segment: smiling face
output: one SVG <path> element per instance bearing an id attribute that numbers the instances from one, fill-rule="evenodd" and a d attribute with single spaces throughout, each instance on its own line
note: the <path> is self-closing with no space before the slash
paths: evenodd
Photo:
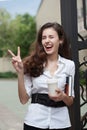
<path id="1" fill-rule="evenodd" d="M 59 46 L 62 42 L 59 38 L 58 33 L 51 27 L 49 28 L 47 28 L 43 30 L 42 35 L 42 44 L 46 53 L 49 55 L 56 54 L 58 55 L 58 50 Z"/>

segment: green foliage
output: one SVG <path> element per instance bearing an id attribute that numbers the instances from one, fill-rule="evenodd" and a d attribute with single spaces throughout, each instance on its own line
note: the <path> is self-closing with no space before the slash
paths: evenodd
<path id="1" fill-rule="evenodd" d="M 4 73 L 0 72 L 0 78 L 9 78 L 7 79 L 12 78 L 17 78 L 17 74 L 12 72 L 2 72 Z"/>
<path id="2" fill-rule="evenodd" d="M 32 43 L 35 41 L 36 37 L 36 27 L 35 18 L 31 16 L 28 14 L 21 15 L 17 15 L 14 19 L 11 19 L 11 17 L 9 13 L 5 10 L 4 9 L 0 9 L 0 21 L 1 19 L 0 24 L 0 48 L 3 52 L 3 55 L 6 56 L 7 54 L 7 50 L 10 49 L 16 54 L 17 50 L 17 47 L 20 46 L 21 48 L 21 56 L 22 58 L 28 55 L 29 54 L 29 50 Z"/>
<path id="3" fill-rule="evenodd" d="M 4 9 L 0 9 L 0 48 L 3 52 L 4 55 L 4 48 L 6 48 L 8 43 L 8 29 L 10 18 L 10 14 Z"/>
<path id="4" fill-rule="evenodd" d="M 31 16 L 27 14 L 26 14 L 22 16 L 17 16 L 17 20 L 18 19 L 20 18 L 20 22 L 17 33 L 18 34 L 15 42 L 17 46 L 20 46 L 21 48 L 21 56 L 22 58 L 26 56 L 27 54 L 28 56 L 29 50 L 29 49 L 31 45 L 34 41 L 36 37 L 36 26 L 35 22 Z"/>
<path id="5" fill-rule="evenodd" d="M 85 85 L 86 84 L 86 80 L 85 71 L 81 70 L 79 71 L 80 77 L 80 83 L 81 85 Z"/>
<path id="6" fill-rule="evenodd" d="M 4 56 L 3 55 L 3 51 L 1 49 L 0 51 L 0 57 Z"/>

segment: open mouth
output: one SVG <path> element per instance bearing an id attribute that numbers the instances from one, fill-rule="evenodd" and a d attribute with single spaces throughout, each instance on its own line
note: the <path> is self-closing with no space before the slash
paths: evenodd
<path id="1" fill-rule="evenodd" d="M 45 46 L 46 50 L 51 50 L 53 46 Z"/>

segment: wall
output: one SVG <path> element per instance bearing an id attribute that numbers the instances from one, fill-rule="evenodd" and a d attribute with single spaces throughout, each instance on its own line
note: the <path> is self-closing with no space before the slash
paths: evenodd
<path id="1" fill-rule="evenodd" d="M 15 71 L 12 65 L 11 60 L 10 58 L 0 58 L 0 72 L 5 72 L 10 71 L 15 72 Z"/>
<path id="2" fill-rule="evenodd" d="M 36 16 L 37 30 L 39 29 L 41 25 L 47 22 L 56 22 L 61 23 L 61 20 L 60 15 L 61 17 L 60 12 L 60 0 L 42 0 L 42 1 L 39 8 Z"/>

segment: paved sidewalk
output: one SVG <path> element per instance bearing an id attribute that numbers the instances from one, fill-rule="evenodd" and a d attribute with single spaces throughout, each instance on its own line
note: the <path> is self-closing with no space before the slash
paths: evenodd
<path id="1" fill-rule="evenodd" d="M 5 107 L 1 104 L 0 105 L 0 130 L 22 130 L 23 129 L 22 126 L 23 124 L 21 120 L 19 119 L 18 118 L 16 115 L 7 108 Z"/>
<path id="2" fill-rule="evenodd" d="M 19 100 L 18 96 L 17 85 L 17 80 L 0 80 L 0 130 L 23 130 L 23 123 L 24 117 L 26 110 L 27 106 L 26 105 L 22 105 Z"/>

